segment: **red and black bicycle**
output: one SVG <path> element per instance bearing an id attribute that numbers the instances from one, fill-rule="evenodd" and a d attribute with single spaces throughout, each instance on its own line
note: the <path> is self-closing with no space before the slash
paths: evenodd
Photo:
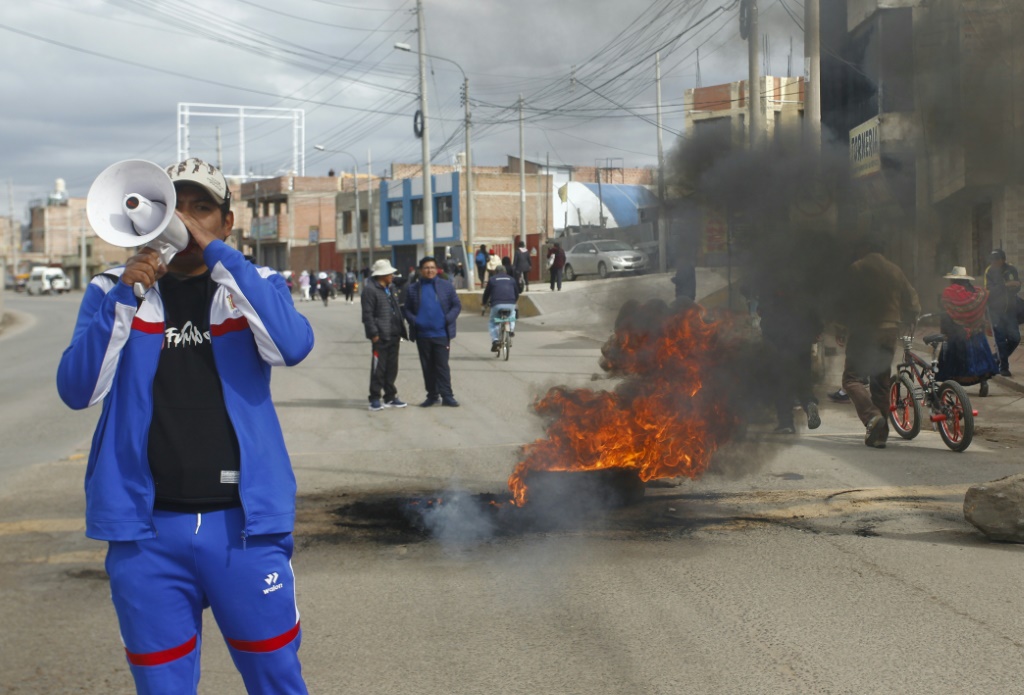
<path id="1" fill-rule="evenodd" d="M 900 338 L 903 346 L 903 359 L 897 366 L 897 373 L 892 382 L 890 392 L 890 422 L 901 437 L 908 440 L 915 438 L 919 433 L 924 419 L 923 408 L 928 407 L 928 420 L 938 431 L 945 445 L 955 452 L 963 452 L 970 446 L 974 433 L 974 419 L 977 415 L 964 388 L 955 381 L 949 380 L 939 383 L 936 378 L 939 354 L 946 339 L 945 335 L 938 333 L 925 336 L 922 341 L 933 349 L 930 363 L 912 351 L 916 323 L 910 326 L 909 334 Z M 925 314 L 918 319 L 928 318 L 931 314 Z"/>

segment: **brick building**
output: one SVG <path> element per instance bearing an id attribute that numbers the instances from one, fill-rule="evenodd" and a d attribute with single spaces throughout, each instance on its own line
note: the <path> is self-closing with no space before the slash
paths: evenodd
<path id="1" fill-rule="evenodd" d="M 744 80 L 724 84 L 689 89 L 684 92 L 684 126 L 687 139 L 719 138 L 738 148 L 748 147 L 751 140 L 748 123 L 749 103 L 747 98 L 748 82 Z M 765 107 L 764 132 L 760 140 L 778 145 L 787 143 L 789 138 L 800 138 L 805 90 L 804 78 L 763 76 L 760 87 Z M 729 210 L 715 208 L 705 205 L 699 205 L 691 212 L 698 228 L 696 232 L 696 261 L 703 265 L 724 265 L 728 263 L 728 244 L 731 220 Z M 800 140 L 795 140 L 790 144 L 796 146 Z"/>

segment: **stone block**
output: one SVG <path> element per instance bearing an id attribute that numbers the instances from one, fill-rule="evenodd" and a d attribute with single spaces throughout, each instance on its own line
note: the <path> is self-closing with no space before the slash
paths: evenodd
<path id="1" fill-rule="evenodd" d="M 964 514 L 966 519 L 992 540 L 1009 542 L 1024 543 L 1024 473 L 973 486 L 967 490 L 964 502 Z"/>

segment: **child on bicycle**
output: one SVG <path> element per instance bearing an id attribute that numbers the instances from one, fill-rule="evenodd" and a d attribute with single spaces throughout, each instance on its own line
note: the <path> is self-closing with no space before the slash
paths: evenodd
<path id="1" fill-rule="evenodd" d="M 496 318 L 501 310 L 511 310 L 510 332 L 514 337 L 516 309 L 519 293 L 518 283 L 507 273 L 502 265 L 498 265 L 488 280 L 482 299 L 483 305 L 490 304 L 489 331 L 492 342 L 491 351 L 498 352 L 499 346 L 498 324 Z"/>

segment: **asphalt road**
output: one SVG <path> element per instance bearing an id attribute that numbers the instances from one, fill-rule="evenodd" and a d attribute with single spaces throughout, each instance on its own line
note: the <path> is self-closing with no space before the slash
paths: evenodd
<path id="1" fill-rule="evenodd" d="M 651 487 L 641 503 L 611 513 L 551 521 L 487 505 L 502 494 L 519 446 L 542 435 L 542 422 L 528 410 L 533 399 L 554 384 L 607 389 L 596 363 L 616 298 L 666 290 L 656 278 L 572 284 L 562 294 L 536 293 L 544 315 L 520 322 L 510 362 L 494 360 L 481 316 L 464 314 L 452 352 L 455 392 L 464 407 L 366 411 L 369 353 L 354 305 L 299 304 L 316 328 L 317 348 L 301 366 L 275 372 L 273 389 L 300 485 L 296 567 L 303 631 L 303 665 L 312 693 L 452 693 L 1024 693 L 1019 674 L 1024 659 L 1021 548 L 989 543 L 962 519 L 962 499 L 967 485 L 1021 472 L 1021 396 L 998 388 L 979 404 L 981 429 L 966 454 L 947 452 L 934 432 L 880 451 L 867 448 L 850 406 L 823 405 L 823 427 L 779 441 L 770 437 L 770 420 L 716 456 L 715 471 L 701 480 Z M 21 369 L 3 362 L 4 476 L 0 496 L 0 624 L 0 690 L 12 693 L 131 693 L 102 564 L 104 545 L 83 538 L 81 481 L 89 433 L 98 413 L 53 409 L 53 371 L 73 319 L 78 294 L 67 298 L 9 299 L 7 307 L 38 314 L 35 324 L 0 338 L 0 355 L 22 359 Z M 212 620 L 207 616 L 202 693 L 241 693 L 242 688 Z M 424 394 L 413 347 L 403 347 L 398 395 L 413 404 Z M 439 498 L 448 502 L 425 516 L 401 514 L 411 501 Z M 410 520 L 430 519 L 432 534 L 413 526 Z"/>

